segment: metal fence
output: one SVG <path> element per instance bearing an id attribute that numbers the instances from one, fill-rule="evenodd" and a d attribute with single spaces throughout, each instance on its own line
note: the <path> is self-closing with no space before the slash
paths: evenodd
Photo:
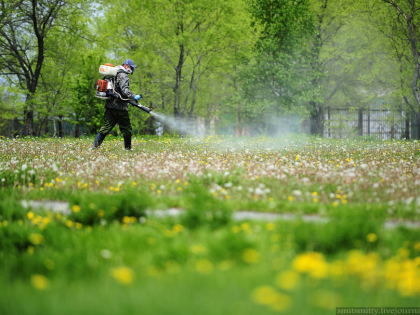
<path id="1" fill-rule="evenodd" d="M 380 139 L 410 139 L 417 134 L 414 131 L 417 127 L 414 121 L 411 121 L 410 117 L 405 110 L 394 111 L 379 108 L 367 109 L 360 109 L 354 110 L 347 108 L 328 108 L 324 113 L 324 137 L 333 138 L 349 138 L 357 135 L 364 136 L 371 136 Z"/>
<path id="2" fill-rule="evenodd" d="M 72 137 L 76 136 L 76 129 L 79 137 L 87 132 L 87 127 L 85 123 L 80 124 L 78 130 L 77 129 L 75 124 L 68 119 L 61 119 L 58 117 L 51 117 L 44 121 L 41 126 L 39 121 L 34 121 L 34 130 L 36 136 L 40 136 L 53 137 L 53 136 L 60 137 L 60 128 L 59 124 L 61 123 L 61 134 L 63 137 L 68 136 Z M 17 135 L 22 138 L 24 131 L 24 122 L 22 118 L 18 119 L 1 121 L 0 134 L 1 134 L 7 137 L 16 137 Z"/>

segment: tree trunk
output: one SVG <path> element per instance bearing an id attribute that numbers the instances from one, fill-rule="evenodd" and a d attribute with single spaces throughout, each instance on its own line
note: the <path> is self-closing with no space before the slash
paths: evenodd
<path id="1" fill-rule="evenodd" d="M 176 70 L 176 79 L 174 91 L 175 93 L 174 116 L 175 118 L 179 118 L 180 116 L 179 104 L 181 88 L 181 78 L 182 68 L 184 61 L 184 55 L 185 53 L 183 44 L 180 44 L 180 50 L 179 61 L 177 66 L 175 70 Z"/>
<path id="2" fill-rule="evenodd" d="M 48 117 L 45 117 L 45 120 L 44 133 L 47 138 L 49 135 L 49 122 Z"/>
<path id="3" fill-rule="evenodd" d="M 312 135 L 323 136 L 324 118 L 324 113 L 323 108 L 318 106 L 315 102 L 311 101 L 310 103 L 312 106 L 312 110 L 310 116 L 310 134 Z"/>
<path id="4" fill-rule="evenodd" d="M 26 136 L 33 136 L 34 134 L 33 113 L 33 111 L 31 110 L 24 110 L 24 130 L 23 135 Z"/>
<path id="5" fill-rule="evenodd" d="M 59 136 L 61 139 L 63 136 L 62 120 L 63 116 L 59 116 L 58 124 Z"/>
<path id="6" fill-rule="evenodd" d="M 81 137 L 80 136 L 80 128 L 79 124 L 76 124 L 75 127 L 75 138 Z"/>
<path id="7" fill-rule="evenodd" d="M 418 115 L 417 116 L 417 140 L 420 140 L 420 114 Z"/>
<path id="8" fill-rule="evenodd" d="M 13 138 L 16 138 L 19 134 L 19 121 L 17 117 L 15 117 L 13 123 Z"/>

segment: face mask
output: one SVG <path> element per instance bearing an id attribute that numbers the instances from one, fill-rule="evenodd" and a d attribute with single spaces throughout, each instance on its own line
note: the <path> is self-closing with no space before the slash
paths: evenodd
<path id="1" fill-rule="evenodd" d="M 136 68 L 131 68 L 132 73 L 130 74 L 133 74 L 135 69 Z"/>

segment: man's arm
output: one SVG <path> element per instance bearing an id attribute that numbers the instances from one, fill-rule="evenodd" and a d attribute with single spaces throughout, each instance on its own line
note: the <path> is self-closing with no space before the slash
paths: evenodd
<path id="1" fill-rule="evenodd" d="M 127 74 L 126 73 L 123 73 L 119 74 L 119 83 L 120 89 L 122 93 L 121 97 L 124 99 L 129 99 L 133 100 L 136 95 L 136 94 L 132 92 L 129 88 L 129 78 Z"/>

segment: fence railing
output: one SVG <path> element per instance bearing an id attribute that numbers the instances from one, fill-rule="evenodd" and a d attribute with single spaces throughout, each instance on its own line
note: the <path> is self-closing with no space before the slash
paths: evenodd
<path id="1" fill-rule="evenodd" d="M 352 110 L 348 108 L 327 108 L 324 114 L 324 137 L 333 138 L 348 138 L 356 135 L 365 136 L 372 136 L 378 139 L 412 139 L 413 127 L 417 127 L 404 110 L 397 111 L 393 111 L 386 109 L 362 109 Z"/>

